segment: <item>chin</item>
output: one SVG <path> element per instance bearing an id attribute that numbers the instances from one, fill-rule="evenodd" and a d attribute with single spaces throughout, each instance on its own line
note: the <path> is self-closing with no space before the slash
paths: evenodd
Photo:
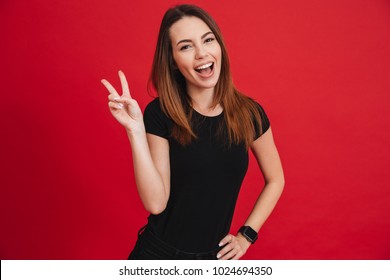
<path id="1" fill-rule="evenodd" d="M 214 80 L 206 81 L 201 81 L 196 84 L 197 87 L 202 88 L 208 89 L 213 88 L 217 85 L 218 81 L 218 79 L 212 79 Z"/>

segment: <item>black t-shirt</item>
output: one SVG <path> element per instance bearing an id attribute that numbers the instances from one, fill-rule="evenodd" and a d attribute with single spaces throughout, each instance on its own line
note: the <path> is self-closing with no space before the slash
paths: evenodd
<path id="1" fill-rule="evenodd" d="M 158 98 L 149 103 L 144 112 L 144 120 L 146 132 L 165 138 L 169 141 L 170 157 L 171 183 L 170 195 L 166 209 L 161 214 L 155 215 L 151 214 L 148 219 L 150 228 L 160 239 L 182 251 L 198 253 L 210 251 L 218 248 L 218 243 L 229 231 L 239 191 L 248 166 L 248 152 L 244 145 L 234 145 L 228 146 L 224 143 L 222 135 L 227 132 L 223 114 L 213 117 L 203 116 L 194 110 L 193 117 L 191 123 L 197 138 L 188 145 L 183 146 L 170 136 L 173 125 L 173 121 L 162 112 Z M 262 121 L 263 133 L 268 130 L 270 123 L 262 107 L 258 105 Z M 255 125 L 257 131 L 255 139 L 261 136 L 257 125 Z M 222 133 L 217 131 L 222 128 Z"/>

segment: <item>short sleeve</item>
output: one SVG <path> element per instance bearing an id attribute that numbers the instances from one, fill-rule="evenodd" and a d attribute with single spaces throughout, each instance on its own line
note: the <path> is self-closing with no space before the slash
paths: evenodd
<path id="1" fill-rule="evenodd" d="M 261 122 L 261 130 L 259 124 L 256 120 L 255 123 L 255 136 L 254 140 L 258 139 L 261 135 L 262 135 L 268 130 L 270 126 L 270 122 L 266 113 L 262 106 L 258 103 L 256 102 L 257 107 L 260 114 Z"/>
<path id="2" fill-rule="evenodd" d="M 171 133 L 172 122 L 163 112 L 160 105 L 158 97 L 156 98 L 148 104 L 145 109 L 144 114 L 144 120 L 145 128 L 146 132 L 155 135 L 168 139 L 169 139 Z"/>

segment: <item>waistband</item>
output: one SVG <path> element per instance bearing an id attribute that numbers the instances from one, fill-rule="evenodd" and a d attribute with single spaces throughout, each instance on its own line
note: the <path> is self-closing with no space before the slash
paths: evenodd
<path id="1" fill-rule="evenodd" d="M 138 233 L 139 238 L 141 238 L 144 243 L 150 243 L 155 246 L 157 246 L 165 251 L 171 255 L 173 259 L 178 259 L 201 260 L 217 260 L 216 254 L 223 248 L 219 247 L 213 250 L 206 252 L 196 253 L 186 252 L 176 248 L 168 244 L 156 236 L 150 229 L 147 224 L 145 226 L 140 229 Z"/>

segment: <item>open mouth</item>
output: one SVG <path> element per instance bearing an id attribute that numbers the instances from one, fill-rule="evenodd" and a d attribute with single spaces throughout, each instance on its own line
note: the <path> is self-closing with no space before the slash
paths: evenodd
<path id="1" fill-rule="evenodd" d="M 214 63 L 212 62 L 208 63 L 207 63 L 196 68 L 195 69 L 198 73 L 206 75 L 211 73 L 213 69 L 214 65 Z"/>

